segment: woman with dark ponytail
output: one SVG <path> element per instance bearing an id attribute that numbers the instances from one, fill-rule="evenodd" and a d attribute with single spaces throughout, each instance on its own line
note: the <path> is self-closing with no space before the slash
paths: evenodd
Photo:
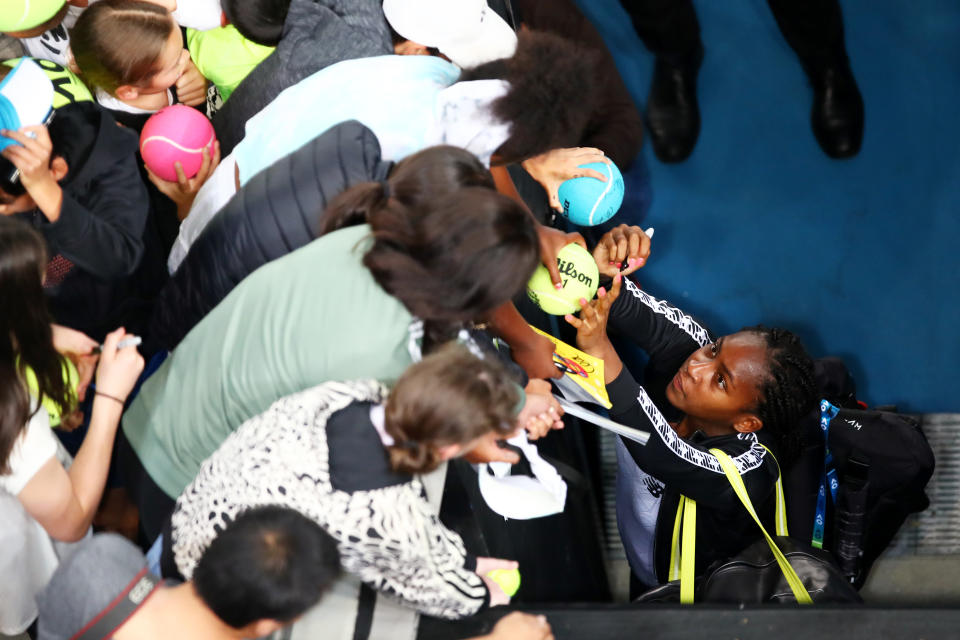
<path id="1" fill-rule="evenodd" d="M 674 527 L 681 495 L 697 502 L 696 570 L 698 574 L 715 561 L 732 557 L 761 536 L 758 528 L 740 501 L 711 450 L 719 449 L 734 459 L 751 500 L 763 519 L 770 515 L 760 507 L 771 504 L 778 476 L 789 467 L 798 450 L 799 421 L 817 405 L 817 390 L 812 361 L 797 336 L 786 330 L 753 326 L 717 339 L 691 316 L 645 292 L 618 274 L 610 291 L 584 307 L 579 318 L 567 316 L 568 322 L 578 328 L 577 344 L 581 349 L 603 359 L 606 388 L 613 406 L 609 413 L 614 420 L 651 432 L 646 446 L 622 439 L 618 443 L 617 512 L 619 529 L 637 588 L 648 588 L 668 581 Z M 602 266 L 620 243 L 637 247 L 645 262 L 651 242 L 641 229 L 622 225 L 605 236 L 594 256 Z M 642 388 L 623 365 L 606 334 L 611 334 L 634 343 L 649 355 Z"/>
<path id="2" fill-rule="evenodd" d="M 288 506 L 315 520 L 337 540 L 343 567 L 365 582 L 430 615 L 454 619 L 474 614 L 485 605 L 506 604 L 510 599 L 486 575 L 490 570 L 517 568 L 516 562 L 470 556 L 459 536 L 442 525 L 427 502 L 419 475 L 434 470 L 442 461 L 472 453 L 512 434 L 532 416 L 526 408 L 517 414 L 523 396 L 495 358 L 477 358 L 464 345 L 448 344 L 407 369 L 389 394 L 383 384 L 370 380 L 328 383 L 276 400 L 268 410 L 244 423 L 202 465 L 196 477 L 178 499 L 171 520 L 169 545 L 165 534 L 161 561 L 165 576 L 175 570 L 188 579 L 217 532 L 242 511 L 265 503 Z"/>
<path id="3" fill-rule="evenodd" d="M 334 197 L 324 215 L 323 233 L 369 221 L 371 214 L 387 208 L 390 201 L 409 207 L 421 207 L 437 197 L 467 187 L 496 188 L 489 172 L 477 158 L 460 147 L 450 146 L 435 146 L 416 153 L 395 164 L 389 169 L 387 177 L 358 184 Z"/>
<path id="4" fill-rule="evenodd" d="M 328 231 L 366 222 L 372 213 L 398 206 L 420 208 L 463 187 L 495 188 L 489 172 L 471 153 L 452 146 L 430 147 L 397 163 L 381 160 L 379 142 L 369 129 L 353 120 L 335 126 L 251 179 L 200 231 L 191 231 L 196 221 L 186 219 L 168 262 L 172 275 L 157 300 L 148 338 L 149 346 L 172 350 L 199 321 L 226 297 L 235 286 L 256 269 L 302 247 Z"/>
<path id="5" fill-rule="evenodd" d="M 528 249 L 537 240 L 529 219 L 501 198 L 491 197 L 492 189 L 485 186 L 460 188 L 455 196 L 437 199 L 428 207 L 413 209 L 404 204 L 403 181 L 397 194 L 384 197 L 385 185 L 359 185 L 345 192 L 332 203 L 330 225 L 334 229 L 352 223 L 367 222 L 372 232 L 373 242 L 362 261 L 383 290 L 400 300 L 415 316 L 424 320 L 427 346 L 454 338 L 456 330 L 473 321 L 486 322 L 490 313 L 504 302 L 503 291 L 518 290 L 524 281 L 517 274 L 529 275 L 538 263 Z M 337 208 L 341 202 L 365 203 L 373 200 L 377 202 L 369 211 L 361 213 L 358 205 Z M 467 152 L 450 147 L 435 148 L 457 155 Z M 472 208 L 471 215 L 459 215 L 466 205 Z"/>
<path id="6" fill-rule="evenodd" d="M 51 576 L 64 549 L 53 541 L 75 542 L 87 534 L 103 492 L 115 434 L 124 402 L 144 364 L 134 347 L 117 351 L 117 343 L 124 335 L 122 328 L 107 336 L 97 371 L 97 386 L 88 433 L 73 463 L 51 430 L 51 423 L 72 421 L 77 402 L 83 398 L 88 377 L 82 377 L 62 353 L 81 358 L 88 365 L 94 358 L 89 355 L 96 343 L 81 333 L 52 325 L 43 294 L 42 282 L 46 261 L 44 240 L 27 225 L 12 218 L 0 216 L 0 427 L 0 547 L 5 550 L 0 561 L 0 629 L 1 633 L 13 635 L 23 632 L 36 616 L 35 595 Z"/>

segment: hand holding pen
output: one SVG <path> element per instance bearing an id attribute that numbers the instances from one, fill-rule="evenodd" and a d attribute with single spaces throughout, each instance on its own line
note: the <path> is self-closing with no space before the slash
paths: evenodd
<path id="1" fill-rule="evenodd" d="M 96 376 L 96 396 L 118 403 L 122 407 L 144 367 L 144 360 L 135 348 L 142 340 L 138 337 L 127 334 L 122 327 L 107 335 L 102 345 L 98 347 L 100 351 L 100 360 Z"/>
<path id="2" fill-rule="evenodd" d="M 625 276 L 644 266 L 650 254 L 650 245 L 654 230 L 652 227 L 645 231 L 640 227 L 623 224 L 608 231 L 599 241 L 593 251 L 593 256 L 596 262 L 600 273 L 612 278 L 619 273 Z"/>
<path id="3" fill-rule="evenodd" d="M 116 346 L 116 350 L 120 350 L 129 347 L 138 347 L 142 342 L 142 338 L 138 336 L 128 335 L 126 337 L 120 340 Z M 96 346 L 89 352 L 92 354 L 101 354 L 105 343 Z"/>

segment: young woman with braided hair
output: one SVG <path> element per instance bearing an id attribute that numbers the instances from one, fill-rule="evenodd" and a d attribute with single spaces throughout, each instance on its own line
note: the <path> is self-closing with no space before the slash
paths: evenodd
<path id="1" fill-rule="evenodd" d="M 609 413 L 615 421 L 651 432 L 646 446 L 622 439 L 618 443 L 617 513 L 619 529 L 632 570 L 634 587 L 647 588 L 667 581 L 673 528 L 681 495 L 698 502 L 696 568 L 698 574 L 715 561 L 733 556 L 759 537 L 759 531 L 732 488 L 711 449 L 719 448 L 735 459 L 750 497 L 763 519 L 767 511 L 760 508 L 772 499 L 780 469 L 788 467 L 798 449 L 797 421 L 815 406 L 817 389 L 811 360 L 796 336 L 787 330 L 755 326 L 716 339 L 692 317 L 643 291 L 618 273 L 608 293 L 601 289 L 598 299 L 589 304 L 583 300 L 580 318 L 567 315 L 567 321 L 578 329 L 577 342 L 581 349 L 603 359 L 606 388 L 613 406 Z M 625 257 L 624 245 L 630 248 L 630 272 L 636 268 L 636 257 L 647 260 L 650 239 L 638 228 L 621 226 L 604 237 L 594 254 L 602 270 L 614 275 L 611 262 Z M 650 356 L 642 388 L 623 365 L 607 333 L 636 342 Z"/>

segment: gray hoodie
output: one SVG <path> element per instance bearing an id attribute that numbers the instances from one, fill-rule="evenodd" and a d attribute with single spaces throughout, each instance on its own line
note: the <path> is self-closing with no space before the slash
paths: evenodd
<path id="1" fill-rule="evenodd" d="M 213 118 L 213 122 L 223 155 L 229 154 L 237 143 L 243 139 L 246 121 L 260 111 L 285 89 L 318 71 L 337 62 L 350 59 L 383 55 L 393 53 L 390 32 L 382 11 L 382 0 L 292 0 L 285 22 L 282 38 L 275 51 L 249 74 Z"/>

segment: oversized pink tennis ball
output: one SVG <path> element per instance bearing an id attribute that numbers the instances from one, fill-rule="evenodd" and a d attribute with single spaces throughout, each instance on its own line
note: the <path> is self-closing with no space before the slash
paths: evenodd
<path id="1" fill-rule="evenodd" d="M 148 119 L 141 132 L 140 143 L 141 154 L 148 168 L 161 178 L 168 181 L 177 182 L 177 176 L 174 163 L 179 161 L 186 177 L 191 178 L 197 174 L 203 162 L 202 149 L 209 148 L 212 155 L 215 136 L 213 126 L 203 114 L 191 107 L 177 104 L 163 108 Z"/>

